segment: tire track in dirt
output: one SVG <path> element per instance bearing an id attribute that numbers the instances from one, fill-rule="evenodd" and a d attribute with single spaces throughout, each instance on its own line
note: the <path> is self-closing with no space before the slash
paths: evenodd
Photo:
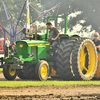
<path id="1" fill-rule="evenodd" d="M 12 100 L 36 100 L 34 99 L 39 100 L 89 100 L 87 99 L 92 100 L 100 100 L 100 86 L 91 86 L 93 85 L 89 86 L 85 85 L 86 86 L 77 85 L 73 85 L 75 86 L 33 86 L 29 87 L 31 86 L 27 87 L 28 86 L 24 87 L 8 88 L 0 88 L 0 99 L 3 100 L 1 99 Z"/>
<path id="2" fill-rule="evenodd" d="M 11 87 L 1 87 L 0 90 L 0 100 L 100 100 L 100 86 L 98 85 L 88 85 L 90 86 L 86 85 L 80 85 L 64 86 L 57 86 L 51 85 L 53 86 L 32 86 L 16 87 L 17 88 Z M 5 79 L 2 73 L 0 73 L 0 81 L 9 81 Z M 15 81 L 24 81 L 22 80 L 17 77 Z M 66 82 L 68 82 L 67 80 Z"/>

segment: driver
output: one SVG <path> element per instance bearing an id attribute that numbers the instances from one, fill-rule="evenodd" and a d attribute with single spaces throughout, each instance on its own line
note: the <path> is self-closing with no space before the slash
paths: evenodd
<path id="1" fill-rule="evenodd" d="M 53 55 L 54 59 L 56 55 L 55 53 L 57 44 L 58 46 L 60 32 L 59 31 L 55 26 L 54 28 L 51 22 L 47 22 L 49 23 L 46 23 L 47 28 L 50 30 L 49 33 L 49 38 L 47 39 L 50 43 L 52 45 Z"/>

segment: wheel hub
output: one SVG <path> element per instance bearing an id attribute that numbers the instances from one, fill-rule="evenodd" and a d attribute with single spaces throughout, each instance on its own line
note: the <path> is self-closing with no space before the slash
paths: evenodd
<path id="1" fill-rule="evenodd" d="M 41 74 L 44 78 L 47 74 L 47 66 L 45 65 L 43 65 L 41 69 Z"/>

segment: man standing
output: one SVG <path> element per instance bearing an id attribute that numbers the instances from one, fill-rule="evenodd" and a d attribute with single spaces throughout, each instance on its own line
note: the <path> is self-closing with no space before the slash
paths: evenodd
<path id="1" fill-rule="evenodd" d="M 54 59 L 56 55 L 55 54 L 57 44 L 58 46 L 60 32 L 59 32 L 57 28 L 53 27 L 53 25 L 49 22 L 47 23 L 46 24 L 48 29 L 50 29 L 49 34 L 49 38 L 47 39 L 50 43 L 52 46 L 53 54 Z"/>
<path id="2" fill-rule="evenodd" d="M 7 37 L 5 40 L 5 57 L 9 57 L 9 50 L 10 42 Z"/>
<path id="3" fill-rule="evenodd" d="M 93 41 L 96 46 L 98 54 L 100 51 L 100 40 L 98 40 L 99 34 L 97 31 L 95 34 L 94 32 L 94 37 Z"/>
<path id="4" fill-rule="evenodd" d="M 8 47 L 10 46 L 10 42 L 7 37 L 5 40 L 5 46 Z"/>

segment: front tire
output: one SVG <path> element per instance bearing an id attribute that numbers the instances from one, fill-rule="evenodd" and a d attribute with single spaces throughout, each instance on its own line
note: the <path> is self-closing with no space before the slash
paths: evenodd
<path id="1" fill-rule="evenodd" d="M 17 70 L 15 69 L 11 69 L 11 65 L 7 65 L 6 68 L 3 68 L 3 73 L 4 77 L 8 80 L 14 80 L 16 77 Z"/>
<path id="2" fill-rule="evenodd" d="M 35 76 L 37 80 L 46 81 L 48 79 L 49 73 L 49 65 L 46 61 L 42 60 L 38 62 L 35 69 Z"/>

